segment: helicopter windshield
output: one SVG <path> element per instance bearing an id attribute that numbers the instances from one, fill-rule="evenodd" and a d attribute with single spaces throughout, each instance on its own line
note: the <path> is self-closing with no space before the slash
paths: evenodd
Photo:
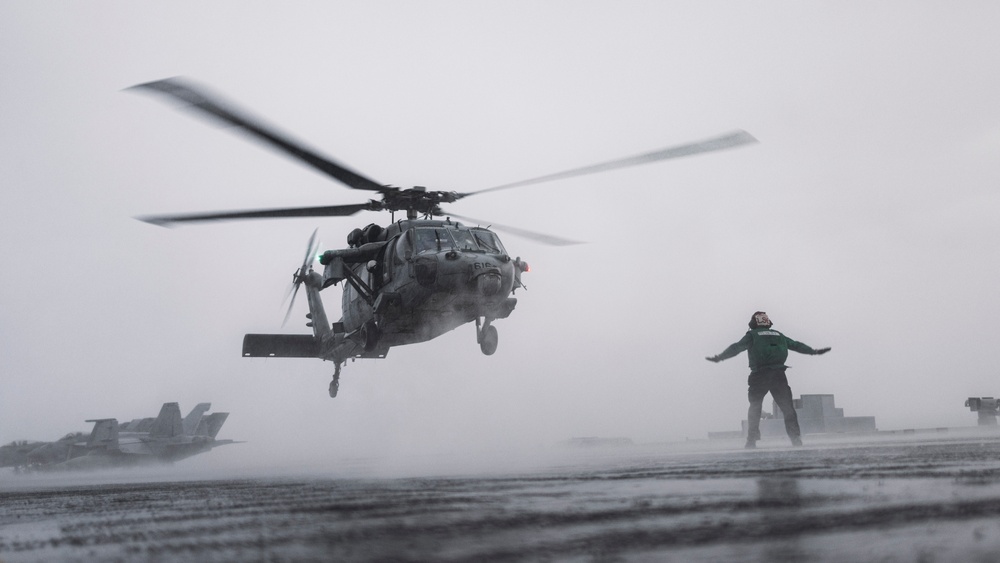
<path id="1" fill-rule="evenodd" d="M 442 239 L 441 234 L 437 229 L 429 228 L 419 228 L 414 230 L 415 240 L 415 253 L 420 254 L 428 252 L 436 252 L 441 250 L 442 244 Z M 450 246 L 450 240 L 445 238 L 443 242 Z"/>
<path id="2" fill-rule="evenodd" d="M 472 231 L 473 235 L 478 243 L 479 247 L 484 251 L 488 253 L 499 254 L 504 254 L 505 250 L 495 234 L 489 231 L 476 229 Z"/>
<path id="3" fill-rule="evenodd" d="M 456 247 L 460 250 L 467 250 L 478 251 L 480 249 L 476 241 L 471 232 L 463 230 L 449 230 L 450 233 L 455 241 Z"/>
<path id="4" fill-rule="evenodd" d="M 455 249 L 463 251 L 482 252 L 494 254 L 504 254 L 505 250 L 496 235 L 489 231 L 482 229 L 467 230 L 451 229 L 420 228 L 414 229 L 415 253 L 420 254 L 430 252 L 437 252 Z"/>

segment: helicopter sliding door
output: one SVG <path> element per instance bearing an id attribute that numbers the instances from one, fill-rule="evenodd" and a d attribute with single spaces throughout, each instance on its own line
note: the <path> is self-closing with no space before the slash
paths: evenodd
<path id="1" fill-rule="evenodd" d="M 342 301 L 342 309 L 344 313 L 343 321 L 345 326 L 345 330 L 349 332 L 359 328 L 372 317 L 371 307 L 356 287 L 351 283 L 345 283 L 343 288 Z M 345 265 L 353 274 L 370 287 L 370 275 L 365 264 L 361 263 Z"/>

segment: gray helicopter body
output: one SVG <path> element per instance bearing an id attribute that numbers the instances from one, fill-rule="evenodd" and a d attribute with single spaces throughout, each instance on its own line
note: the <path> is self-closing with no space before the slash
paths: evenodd
<path id="1" fill-rule="evenodd" d="M 428 341 L 467 323 L 476 322 L 477 340 L 485 354 L 493 354 L 497 345 L 497 333 L 491 322 L 510 316 L 518 301 L 511 295 L 522 286 L 521 275 L 529 267 L 518 258 L 511 258 L 496 233 L 481 227 L 468 227 L 450 220 L 403 220 L 382 228 L 374 224 L 351 233 L 348 249 L 326 251 L 319 258 L 323 274 L 305 266 L 296 273 L 295 282 L 305 284 L 310 312 L 308 316 L 313 335 L 283 335 L 249 334 L 245 336 L 243 354 L 247 357 L 314 357 L 334 362 L 338 368 L 349 358 L 385 358 L 391 347 Z M 323 289 L 342 283 L 342 319 L 329 324 L 320 293 Z"/>
<path id="2" fill-rule="evenodd" d="M 357 331 L 374 321 L 380 329 L 380 348 L 427 341 L 478 318 L 505 319 L 517 304 L 512 292 L 520 286 L 521 262 L 509 256 L 495 233 L 483 228 L 468 228 L 457 222 L 433 220 L 411 220 L 395 223 L 361 246 L 371 248 L 374 258 L 363 262 L 349 263 L 335 251 L 326 252 L 319 260 L 324 264 L 324 287 L 337 283 L 348 275 L 343 269 L 350 268 L 352 276 L 365 284 L 347 284 L 342 295 L 343 324 L 345 331 Z M 370 227 L 366 230 L 373 233 L 378 231 Z"/>

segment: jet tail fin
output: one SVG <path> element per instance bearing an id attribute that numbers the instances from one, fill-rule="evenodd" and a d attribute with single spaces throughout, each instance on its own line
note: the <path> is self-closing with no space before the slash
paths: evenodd
<path id="1" fill-rule="evenodd" d="M 158 416 L 153 423 L 148 434 L 151 437 L 172 438 L 183 434 L 183 424 L 178 403 L 175 402 L 171 403 L 164 403 Z"/>
<path id="2" fill-rule="evenodd" d="M 211 407 L 211 403 L 199 403 L 183 420 L 182 425 L 184 434 L 189 436 L 194 435 L 205 412 L 207 412 Z"/>
<path id="3" fill-rule="evenodd" d="M 206 434 L 214 439 L 229 416 L 229 413 L 214 413 L 204 418 L 205 426 L 205 430 Z"/>
<path id="4" fill-rule="evenodd" d="M 94 427 L 87 442 L 87 448 L 98 447 L 106 447 L 117 448 L 118 444 L 119 426 L 117 420 L 113 419 L 94 419 L 85 421 L 95 423 Z"/>

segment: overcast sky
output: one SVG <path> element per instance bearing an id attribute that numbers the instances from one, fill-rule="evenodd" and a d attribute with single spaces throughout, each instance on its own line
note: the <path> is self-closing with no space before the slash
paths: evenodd
<path id="1" fill-rule="evenodd" d="M 994 346 L 999 330 L 1000 150 L 1000 4 L 993 2 L 504 2 L 87 2 L 8 1 L 0 3 L 0 254 L 5 274 L 0 279 L 0 441 L 56 438 L 71 430 L 90 431 L 86 418 L 154 416 L 163 402 L 178 400 L 184 413 L 202 400 L 232 414 L 219 437 L 249 441 L 210 454 L 218 460 L 250 464 L 273 459 L 324 464 L 361 455 L 546 446 L 576 436 L 627 436 L 640 443 L 704 438 L 709 431 L 737 430 L 746 414 L 746 355 L 716 365 L 703 360 L 741 337 L 752 312 L 766 310 L 779 330 L 814 347 L 832 346 L 830 355 L 789 357 L 793 394 L 833 393 L 847 416 L 875 416 L 880 430 L 975 425 L 964 399 L 1000 394 Z M 364 202 L 365 196 L 159 99 L 122 89 L 172 75 L 194 79 L 381 184 L 469 191 L 746 129 L 759 145 L 479 196 L 451 205 L 460 214 L 589 242 L 559 249 L 505 235 L 506 248 L 532 265 L 513 315 L 498 322 L 499 348 L 492 358 L 481 355 L 470 324 L 427 343 L 393 349 L 385 360 L 348 363 L 337 400 L 326 396 L 333 365 L 317 360 L 243 360 L 239 351 L 244 332 L 303 332 L 304 299 L 284 330 L 282 300 L 311 233 L 317 226 L 324 248 L 342 247 L 349 230 L 389 216 L 237 222 L 164 229 L 132 219 L 147 214 Z M 339 317 L 339 288 L 323 291 L 332 318 Z"/>

